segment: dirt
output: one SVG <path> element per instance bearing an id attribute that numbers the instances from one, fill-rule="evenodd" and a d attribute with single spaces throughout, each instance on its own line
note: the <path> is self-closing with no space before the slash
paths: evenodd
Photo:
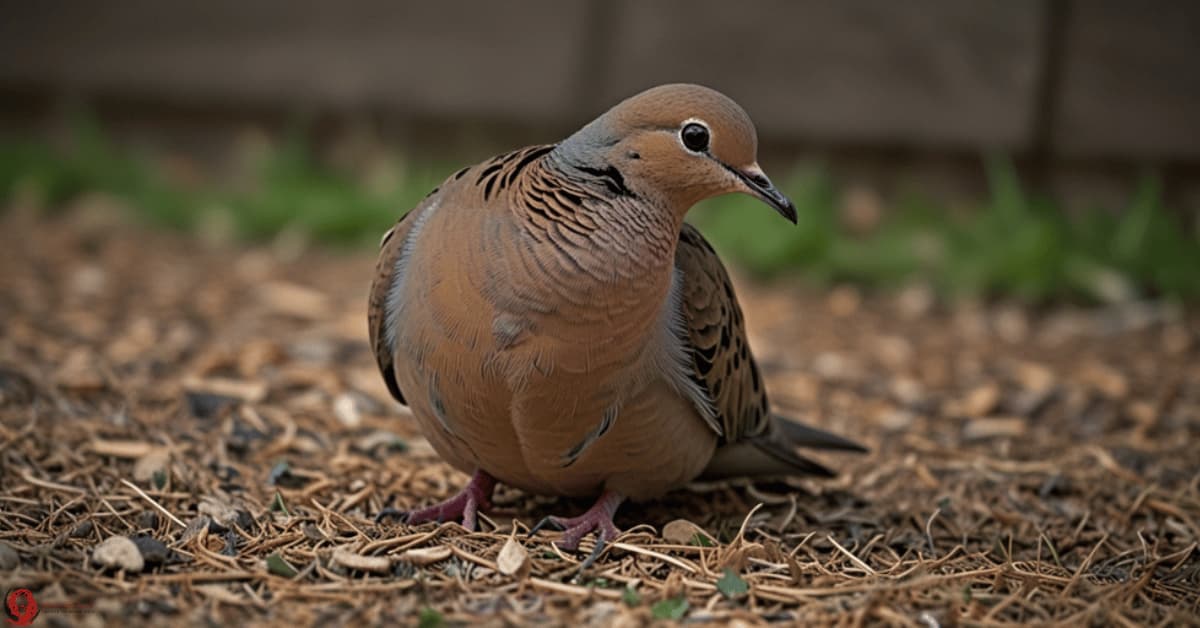
<path id="1" fill-rule="evenodd" d="M 1112 625 L 1200 625 L 1200 320 L 1197 311 L 1160 303 L 1032 310 L 1008 303 L 941 304 L 918 286 L 888 295 L 865 295 L 848 286 L 824 291 L 787 282 L 759 285 L 740 280 L 739 291 L 775 408 L 784 413 L 864 442 L 871 454 L 819 456 L 841 473 L 836 479 L 696 485 L 651 504 L 626 504 L 616 518 L 624 533 L 590 569 L 578 571 L 592 540 L 578 554 L 555 549 L 551 531 L 527 540 L 526 530 L 545 514 L 578 514 L 587 503 L 530 496 L 502 488 L 479 533 L 454 525 L 374 523 L 382 508 L 425 505 L 453 494 L 467 479 L 438 460 L 404 408 L 390 399 L 366 346 L 364 303 L 374 252 L 338 252 L 307 248 L 292 237 L 256 247 L 143 231 L 90 209 L 50 219 L 16 209 L 0 222 L 0 589 L 29 588 L 47 625 L 174 622 L 205 625 L 354 622 L 638 625 L 662 618 L 753 624 L 771 621 L 935 626 L 1064 622 Z"/>

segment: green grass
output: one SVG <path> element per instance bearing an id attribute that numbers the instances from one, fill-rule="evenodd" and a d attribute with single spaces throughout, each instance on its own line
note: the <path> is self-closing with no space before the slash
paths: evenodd
<path id="1" fill-rule="evenodd" d="M 1095 210 L 1069 217 L 1050 200 L 1026 193 L 1008 161 L 997 158 L 986 161 L 990 193 L 978 207 L 954 212 L 934 203 L 911 197 L 884 212 L 884 219 L 866 234 L 852 234 L 840 223 L 838 197 L 828 176 L 816 169 L 798 172 L 782 183 L 799 209 L 799 224 L 793 228 L 752 198 L 733 195 L 707 201 L 690 215 L 723 255 L 760 276 L 796 271 L 819 283 L 849 282 L 882 289 L 924 280 L 945 296 L 1012 297 L 1031 302 L 1058 300 L 1100 301 L 1149 296 L 1193 301 L 1200 297 L 1200 236 L 1185 229 L 1163 205 L 1158 179 L 1146 175 L 1128 206 L 1114 211 Z M 191 185 L 168 176 L 158 165 L 114 146 L 92 123 L 79 123 L 71 151 L 56 151 L 42 143 L 0 142 L 0 199 L 6 206 L 16 196 L 53 209 L 84 193 L 103 193 L 123 200 L 141 220 L 187 231 L 217 219 L 243 238 L 262 239 L 286 230 L 298 230 L 322 241 L 352 245 L 374 241 L 404 211 L 413 206 L 455 166 L 444 164 L 399 168 L 385 185 L 373 185 L 317 162 L 302 141 L 288 141 L 255 160 L 245 186 Z"/>
<path id="2" fill-rule="evenodd" d="M 71 151 L 54 151 L 42 143 L 0 142 L 0 199 L 7 201 L 19 195 L 54 209 L 83 193 L 103 193 L 125 201 L 138 218 L 159 225 L 191 231 L 215 220 L 231 224 L 237 235 L 248 239 L 263 239 L 287 229 L 298 230 L 324 241 L 350 245 L 377 239 L 403 212 L 424 197 L 445 175 L 432 169 L 408 169 L 387 186 L 371 185 L 319 164 L 303 142 L 293 138 L 253 162 L 246 186 L 196 186 L 171 180 L 153 161 L 138 158 L 112 144 L 92 124 L 79 123 Z"/>
<path id="3" fill-rule="evenodd" d="M 1188 231 L 1162 203 L 1160 184 L 1154 176 L 1145 176 L 1128 206 L 1115 211 L 1093 210 L 1071 217 L 1048 199 L 1027 195 L 1008 160 L 994 158 L 987 161 L 990 195 L 980 206 L 956 212 L 921 199 L 907 198 L 888 210 L 879 226 L 865 235 L 854 235 L 841 225 L 836 195 L 827 177 L 816 171 L 798 174 L 784 185 L 798 206 L 799 224 L 793 230 L 779 224 L 778 217 L 736 196 L 714 199 L 693 211 L 694 222 L 713 238 L 716 248 L 758 274 L 769 275 L 797 267 L 822 283 L 845 282 L 888 288 L 918 281 L 928 282 L 941 294 L 953 297 L 1007 296 L 1030 302 L 1057 300 L 1105 301 L 1154 295 L 1189 301 L 1200 297 L 1200 237 Z"/>

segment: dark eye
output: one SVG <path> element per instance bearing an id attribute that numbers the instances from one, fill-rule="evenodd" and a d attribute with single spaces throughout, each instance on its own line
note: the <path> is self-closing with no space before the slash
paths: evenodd
<path id="1" fill-rule="evenodd" d="M 696 152 L 702 152 L 708 149 L 710 138 L 709 131 L 704 125 L 696 123 L 688 123 L 682 129 L 680 133 L 683 144 L 690 150 Z"/>

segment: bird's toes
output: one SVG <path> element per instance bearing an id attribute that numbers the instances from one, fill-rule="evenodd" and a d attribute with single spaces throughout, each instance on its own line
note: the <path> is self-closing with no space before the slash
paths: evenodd
<path id="1" fill-rule="evenodd" d="M 569 551 L 576 551 L 578 548 L 582 539 L 591 530 L 583 530 L 576 528 L 570 528 L 565 531 L 563 536 L 554 544 L 561 549 Z"/>
<path id="2" fill-rule="evenodd" d="M 477 521 L 478 507 L 475 500 L 470 500 L 469 499 L 462 512 L 462 526 L 467 530 L 473 532 L 477 530 Z"/>
<path id="3" fill-rule="evenodd" d="M 526 538 L 532 538 L 541 530 L 550 527 L 556 530 L 563 530 L 565 527 L 560 518 L 553 516 L 546 516 L 533 526 L 528 533 Z"/>
<path id="4" fill-rule="evenodd" d="M 407 511 L 390 507 L 382 509 L 375 517 L 374 521 L 377 525 L 385 521 L 391 519 L 398 521 L 402 523 L 407 523 L 409 513 Z"/>
<path id="5" fill-rule="evenodd" d="M 597 555 L 609 541 L 613 540 L 619 535 L 619 531 L 609 519 L 587 517 L 569 524 L 565 529 L 562 538 L 555 544 L 563 550 L 574 551 L 578 549 L 581 542 L 589 533 L 595 532 L 597 539 L 597 549 L 593 553 Z M 591 558 L 594 562 L 595 555 Z"/>

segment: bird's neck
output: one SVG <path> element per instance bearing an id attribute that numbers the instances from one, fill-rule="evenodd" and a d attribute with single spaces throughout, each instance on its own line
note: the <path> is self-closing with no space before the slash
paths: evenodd
<path id="1" fill-rule="evenodd" d="M 522 237 L 528 244 L 517 249 L 521 269 L 536 269 L 518 282 L 528 282 L 528 289 L 547 299 L 592 305 L 574 318 L 573 325 L 588 327 L 594 324 L 599 332 L 628 332 L 625 337 L 636 338 L 637 327 L 659 312 L 669 297 L 681 220 L 655 203 L 655 199 L 613 193 L 592 175 L 547 159 L 528 169 L 514 193 L 526 205 L 518 214 Z M 573 197 L 570 202 L 563 202 L 564 197 Z"/>
<path id="2" fill-rule="evenodd" d="M 584 245 L 595 251 L 603 267 L 611 270 L 609 279 L 620 282 L 622 278 L 645 281 L 653 277 L 664 284 L 668 283 L 684 213 L 673 210 L 665 197 L 629 190 L 623 175 L 605 160 L 581 161 L 564 159 L 552 152 L 540 166 L 545 174 L 560 185 L 577 193 L 581 200 L 571 209 L 575 213 L 574 222 L 584 227 L 588 242 Z"/>

